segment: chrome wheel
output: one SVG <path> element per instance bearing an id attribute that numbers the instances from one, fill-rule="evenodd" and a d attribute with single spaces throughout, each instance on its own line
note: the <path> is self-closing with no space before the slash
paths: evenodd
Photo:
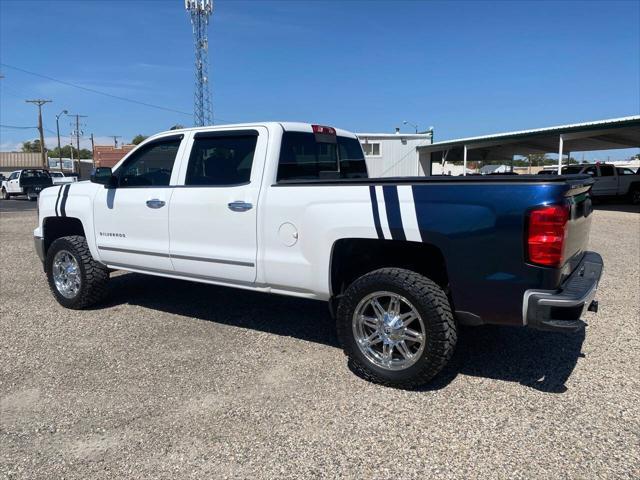
<path id="1" fill-rule="evenodd" d="M 55 255 L 52 266 L 52 274 L 54 283 L 57 290 L 63 297 L 70 299 L 74 298 L 78 293 L 81 287 L 81 274 L 79 266 L 76 260 L 72 254 L 65 250 L 60 250 Z"/>
<path id="2" fill-rule="evenodd" d="M 424 322 L 414 306 L 404 297 L 392 292 L 383 291 L 370 294 L 363 298 L 356 307 L 352 320 L 353 334 L 359 349 L 368 360 L 380 368 L 397 371 L 405 369 L 413 365 L 421 356 L 425 347 L 425 329 Z"/>

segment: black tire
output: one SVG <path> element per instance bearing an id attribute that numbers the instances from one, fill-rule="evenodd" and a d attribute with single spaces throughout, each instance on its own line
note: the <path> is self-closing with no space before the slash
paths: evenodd
<path id="1" fill-rule="evenodd" d="M 39 198 L 36 196 L 28 196 L 28 200 L 31 201 L 35 201 Z"/>
<path id="2" fill-rule="evenodd" d="M 360 376 L 370 381 L 388 386 L 407 389 L 413 389 L 423 386 L 435 377 L 449 361 L 454 351 L 457 340 L 457 330 L 448 299 L 444 291 L 433 281 L 417 273 L 407 270 L 395 268 L 384 268 L 369 273 L 359 278 L 349 286 L 340 302 L 337 313 L 337 331 L 339 340 L 350 361 L 351 368 Z M 358 347 L 353 331 L 353 317 L 358 304 L 365 296 L 378 291 L 387 291 L 401 295 L 411 302 L 424 321 L 426 345 L 419 359 L 412 365 L 402 370 L 390 370 L 379 367 L 367 358 Z"/>
<path id="3" fill-rule="evenodd" d="M 63 306 L 70 309 L 83 309 L 97 304 L 106 297 L 108 290 L 109 271 L 106 267 L 93 259 L 84 236 L 68 236 L 56 239 L 48 249 L 45 261 L 45 269 L 50 289 L 58 302 Z M 76 295 L 72 298 L 68 298 L 62 295 L 55 286 L 52 267 L 55 256 L 60 250 L 65 250 L 73 256 L 79 267 L 81 285 Z"/>
<path id="4" fill-rule="evenodd" d="M 629 200 L 631 204 L 636 205 L 640 204 L 640 186 L 636 185 L 632 185 L 630 189 L 629 194 Z"/>
<path id="5" fill-rule="evenodd" d="M 3 200 L 9 200 L 11 196 L 6 190 L 5 188 L 2 188 L 0 196 Z"/>

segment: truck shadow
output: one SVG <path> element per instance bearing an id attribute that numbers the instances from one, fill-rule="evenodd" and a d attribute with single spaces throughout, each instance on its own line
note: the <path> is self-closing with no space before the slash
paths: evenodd
<path id="1" fill-rule="evenodd" d="M 112 276 L 109 297 L 105 306 L 131 304 L 172 314 L 294 338 L 340 348 L 335 333 L 335 325 L 324 302 L 265 294 L 132 273 Z M 561 393 L 567 390 L 566 383 L 581 355 L 584 332 L 570 335 L 534 331 L 521 328 L 488 326 L 461 329 L 457 348 L 451 362 L 435 380 L 420 390 L 429 391 L 445 388 L 460 374 L 470 376 L 513 382 L 544 392 Z"/>
<path id="2" fill-rule="evenodd" d="M 458 374 L 512 382 L 546 393 L 563 393 L 567 390 L 566 383 L 573 371 L 579 358 L 584 357 L 582 353 L 582 345 L 585 339 L 585 330 L 571 334 L 536 331 L 524 328 L 491 326 L 481 327 L 462 327 L 456 351 L 450 363 L 432 383 L 426 386 L 423 390 L 437 390 L 443 388 L 456 378 Z"/>

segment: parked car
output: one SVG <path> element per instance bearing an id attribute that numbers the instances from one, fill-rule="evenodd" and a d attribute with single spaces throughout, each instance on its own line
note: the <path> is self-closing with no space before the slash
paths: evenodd
<path id="1" fill-rule="evenodd" d="M 59 171 L 48 171 L 51 177 L 54 185 L 58 185 L 70 183 L 73 183 L 77 181 L 77 176 L 72 175 L 66 176 L 63 172 Z"/>
<path id="2" fill-rule="evenodd" d="M 25 169 L 12 172 L 7 180 L 2 181 L 0 192 L 0 197 L 6 200 L 13 196 L 22 195 L 27 196 L 29 200 L 35 201 L 42 190 L 52 185 L 52 179 L 47 170 L 41 169 Z"/>
<path id="3" fill-rule="evenodd" d="M 39 200 L 39 217 L 33 240 L 55 299 L 66 308 L 83 309 L 99 303 L 106 296 L 110 270 L 116 269 L 277 294 L 326 301 L 337 324 L 338 337 L 354 368 L 370 380 L 407 389 L 427 383 L 447 364 L 455 348 L 459 325 L 499 324 L 567 332 L 582 329 L 583 308 L 596 309 L 594 298 L 603 266 L 600 255 L 586 250 L 592 214 L 590 190 L 594 182 L 589 176 L 510 176 L 369 178 L 362 148 L 355 134 L 326 126 L 297 123 L 262 123 L 177 130 L 158 134 L 144 141 L 113 168 L 97 168 L 89 181 L 45 189 Z"/>
<path id="4" fill-rule="evenodd" d="M 595 181 L 592 191 L 592 196 L 596 198 L 625 198 L 634 204 L 640 204 L 640 175 L 634 172 L 630 169 L 622 168 L 616 168 L 614 165 L 602 163 L 584 164 L 567 166 L 562 168 L 562 174 L 587 174 L 593 177 Z"/>

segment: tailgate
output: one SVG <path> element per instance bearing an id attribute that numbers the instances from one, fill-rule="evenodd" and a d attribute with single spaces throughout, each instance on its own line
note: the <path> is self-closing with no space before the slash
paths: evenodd
<path id="1" fill-rule="evenodd" d="M 27 187 L 38 187 L 45 188 L 53 184 L 52 177 L 33 176 L 35 177 L 29 177 L 23 178 L 21 177 L 20 181 L 20 185 L 22 188 Z"/>
<path id="2" fill-rule="evenodd" d="M 579 263 L 587 247 L 593 209 L 590 191 L 593 184 L 593 180 L 581 180 L 579 181 L 569 181 L 569 189 L 565 195 L 570 206 L 570 213 L 564 247 L 564 257 L 567 263 L 562 272 L 567 275 L 572 272 Z"/>

